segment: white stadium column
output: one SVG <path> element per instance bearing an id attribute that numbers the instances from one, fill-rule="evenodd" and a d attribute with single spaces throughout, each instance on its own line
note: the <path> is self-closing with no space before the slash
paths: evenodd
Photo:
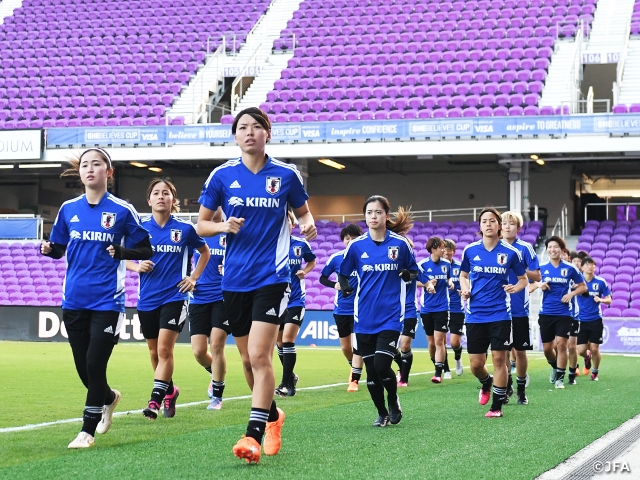
<path id="1" fill-rule="evenodd" d="M 509 208 L 511 211 L 522 212 L 522 167 L 520 162 L 510 164 L 508 177 L 509 179 L 509 189 L 510 193 Z"/>

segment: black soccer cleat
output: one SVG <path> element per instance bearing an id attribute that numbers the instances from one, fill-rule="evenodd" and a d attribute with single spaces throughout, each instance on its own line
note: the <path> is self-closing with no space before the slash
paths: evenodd
<path id="1" fill-rule="evenodd" d="M 390 418 L 389 416 L 385 416 L 379 415 L 373 424 L 374 427 L 385 427 L 389 425 L 390 423 Z"/>
<path id="2" fill-rule="evenodd" d="M 402 409 L 401 409 L 399 397 L 397 397 L 397 402 L 395 406 L 391 406 L 389 410 L 389 420 L 392 425 L 398 424 L 401 420 L 403 415 Z"/>
<path id="3" fill-rule="evenodd" d="M 503 403 L 505 404 L 505 405 L 509 403 L 510 399 L 513 395 L 514 394 L 514 390 L 512 385 L 509 385 L 507 389 L 505 398 Z"/>
<path id="4" fill-rule="evenodd" d="M 520 393 L 520 391 L 517 395 L 518 399 L 518 402 L 517 400 L 518 405 L 528 405 L 528 399 L 525 393 L 525 392 Z"/>
<path id="5" fill-rule="evenodd" d="M 299 378 L 294 372 L 292 376 L 290 383 L 288 387 L 287 396 L 295 396 L 297 392 L 296 386 L 298 382 Z"/>

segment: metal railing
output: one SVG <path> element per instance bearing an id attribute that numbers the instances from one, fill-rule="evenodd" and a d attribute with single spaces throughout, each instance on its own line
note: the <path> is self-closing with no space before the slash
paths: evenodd
<path id="1" fill-rule="evenodd" d="M 579 101 L 581 93 L 580 87 L 582 79 L 582 46 L 584 42 L 584 22 L 580 22 L 577 29 L 574 44 L 574 52 L 572 61 L 572 65 L 567 86 L 570 93 L 570 98 L 571 104 L 570 113 L 577 113 L 577 102 Z"/>
<path id="2" fill-rule="evenodd" d="M 625 211 L 625 219 L 629 221 L 629 206 L 640 206 L 640 203 L 629 202 L 625 203 L 612 203 L 607 201 L 604 203 L 589 203 L 585 205 L 584 212 L 584 221 L 586 222 L 588 219 L 588 207 L 600 207 L 605 206 L 605 214 L 607 221 L 609 218 L 609 206 L 623 206 L 627 207 Z"/>
<path id="3" fill-rule="evenodd" d="M 611 99 L 595 99 L 587 97 L 587 100 L 578 100 L 574 102 L 563 102 L 560 104 L 564 107 L 566 105 L 570 107 L 573 103 L 573 108 L 570 108 L 571 114 L 582 114 L 584 115 L 598 113 L 609 113 L 611 110 Z"/>
<path id="4" fill-rule="evenodd" d="M 199 123 L 205 113 L 206 115 L 204 123 L 208 123 L 210 115 L 210 92 L 219 90 L 224 83 L 224 68 L 226 41 L 223 36 L 222 44 L 218 46 L 214 53 L 208 56 L 205 65 L 200 73 L 195 80 L 192 86 L 194 92 L 191 112 L 192 118 L 192 123 Z M 215 71 L 214 87 L 206 80 L 209 80 L 206 70 L 211 70 Z"/>
<path id="5" fill-rule="evenodd" d="M 231 108 L 233 116 L 237 113 L 238 107 L 246 92 L 253 82 L 256 76 L 259 74 L 262 67 L 267 61 L 272 49 L 273 43 L 273 38 L 266 38 L 260 44 L 241 70 L 237 77 L 233 80 L 231 91 Z"/>
<path id="6" fill-rule="evenodd" d="M 29 236 L 25 237 L 13 236 L 5 236 L 0 233 L 0 240 L 43 240 L 43 219 L 40 215 L 28 214 L 2 214 L 0 217 L 0 222 L 4 220 L 10 222 L 14 221 L 27 220 L 34 220 L 36 223 L 36 237 Z"/>
<path id="7" fill-rule="evenodd" d="M 626 27 L 624 37 L 624 44 L 617 64 L 616 71 L 616 81 L 618 86 L 622 86 L 622 81 L 625 67 L 629 41 L 630 37 L 630 19 Z"/>
<path id="8" fill-rule="evenodd" d="M 565 238 L 568 232 L 568 210 L 566 204 L 561 208 L 561 213 L 559 217 L 555 223 L 552 229 L 551 236 L 556 235 L 562 237 L 560 238 Z"/>
<path id="9" fill-rule="evenodd" d="M 411 211 L 412 219 L 427 219 L 432 222 L 434 218 L 447 217 L 466 217 L 471 216 L 473 220 L 477 220 L 477 216 L 486 206 L 481 207 L 473 207 L 450 209 L 441 209 L 423 210 Z M 338 214 L 316 215 L 315 218 L 320 219 L 333 220 L 340 219 L 341 222 L 352 221 L 359 221 L 363 220 L 364 216 L 361 212 L 354 214 Z M 496 206 L 492 208 L 495 208 L 499 210 L 504 210 L 508 209 L 508 206 Z"/>

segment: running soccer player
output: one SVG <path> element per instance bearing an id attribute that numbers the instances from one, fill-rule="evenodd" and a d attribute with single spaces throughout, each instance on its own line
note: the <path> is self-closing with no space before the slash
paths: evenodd
<path id="1" fill-rule="evenodd" d="M 569 385 L 573 385 L 577 384 L 576 377 L 580 375 L 579 369 L 577 347 L 577 339 L 580 327 L 580 316 L 578 298 L 575 296 L 572 300 L 572 313 L 573 321 L 569 338 L 567 344 L 568 352 L 569 374 Z M 570 261 L 582 274 L 581 256 L 575 251 L 570 253 Z M 574 289 L 576 285 L 573 281 L 570 288 Z"/>
<path id="2" fill-rule="evenodd" d="M 406 294 L 406 283 L 417 277 L 418 269 L 412 249 L 404 235 L 413 226 L 409 215 L 401 208 L 396 212 L 394 220 L 390 220 L 390 204 L 385 197 L 375 195 L 366 199 L 363 210 L 370 231 L 352 241 L 347 248 L 340 270 L 339 281 L 343 294 L 348 295 L 354 291 L 349 282 L 351 273 L 357 270 L 358 282 L 355 294 L 354 317 L 354 329 L 356 334 L 358 349 L 364 361 L 367 373 L 367 387 L 379 414 L 372 426 L 379 427 L 400 423 L 402 417 L 402 411 L 397 393 L 397 380 L 391 365 L 397 350 L 398 338 L 403 329 Z M 383 396 L 387 390 L 387 405 Z"/>
<path id="3" fill-rule="evenodd" d="M 517 396 L 519 405 L 527 405 L 526 387 L 528 382 L 528 360 L 526 352 L 533 349 L 531 339 L 529 319 L 529 289 L 525 288 L 520 292 L 510 295 L 511 305 L 513 343 L 511 350 L 515 351 L 517 383 Z M 532 246 L 528 243 L 516 238 L 523 225 L 523 220 L 520 212 L 508 211 L 502 214 L 502 237 L 505 242 L 518 249 L 522 258 L 528 280 L 536 282 L 541 280 L 538 259 Z M 507 401 L 513 393 L 513 383 L 511 373 L 508 378 Z M 508 281 L 512 284 L 517 283 L 517 277 L 512 270 Z"/>
<path id="4" fill-rule="evenodd" d="M 399 347 L 394 358 L 399 368 L 397 381 L 398 387 L 407 387 L 413 360 L 413 354 L 411 350 L 412 341 L 415 337 L 418 318 L 418 311 L 416 303 L 417 279 L 407 282 L 406 290 L 407 289 L 405 305 L 405 318 L 403 324 L 403 330 L 399 339 Z M 413 248 L 414 245 L 411 239 L 407 238 L 409 245 Z"/>
<path id="5" fill-rule="evenodd" d="M 289 294 L 290 271 L 288 254 L 290 239 L 287 216 L 289 205 L 298 220 L 301 233 L 307 241 L 313 240 L 317 234 L 313 217 L 307 205 L 308 196 L 304 189 L 302 178 L 296 167 L 277 160 L 266 154 L 266 143 L 271 139 L 271 124 L 267 114 L 258 108 L 248 108 L 238 113 L 232 125 L 232 132 L 242 152 L 242 157 L 228 161 L 214 170 L 206 181 L 199 201 L 201 205 L 197 229 L 203 237 L 227 233 L 227 244 L 222 284 L 223 296 L 231 330 L 241 355 L 247 382 L 252 391 L 252 404 L 246 433 L 233 448 L 234 455 L 249 462 L 259 462 L 261 457 L 261 442 L 266 433 L 264 451 L 266 455 L 276 455 L 282 446 L 281 430 L 286 416 L 273 399 L 275 384 L 272 356 L 282 318 L 286 310 Z M 212 221 L 218 207 L 222 207 L 227 220 L 219 223 Z"/>
<path id="6" fill-rule="evenodd" d="M 95 433 L 107 433 L 112 423 L 113 413 L 121 397 L 119 392 L 110 388 L 107 382 L 107 365 L 113 349 L 118 340 L 125 313 L 125 259 L 147 259 L 153 255 L 148 233 L 142 226 L 138 214 L 132 205 L 110 194 L 107 189 L 114 172 L 110 155 L 102 148 L 90 148 L 70 162 L 71 166 L 62 176 L 79 177 L 85 188 L 85 194 L 63 203 L 54 222 L 49 241 L 42 241 L 41 254 L 57 259 L 65 255 L 67 268 L 63 290 L 62 313 L 77 372 L 87 391 L 81 431 L 67 447 L 73 449 L 93 447 Z M 128 238 L 136 247 L 128 250 L 122 247 Z"/>
<path id="7" fill-rule="evenodd" d="M 191 344 L 195 359 L 210 374 L 210 382 L 207 394 L 211 401 L 207 408 L 209 410 L 220 410 L 222 406 L 222 400 L 225 387 L 226 363 L 226 358 L 224 350 L 227 338 L 230 333 L 229 323 L 223 300 L 222 287 L 222 268 L 226 245 L 226 234 L 222 233 L 205 239 L 210 253 L 210 259 L 197 283 L 197 287 L 190 295 L 188 318 Z M 213 219 L 219 222 L 222 218 L 221 209 L 217 209 Z M 199 255 L 197 250 L 194 254 L 194 260 L 197 264 Z M 211 353 L 207 351 L 209 341 Z"/>
<path id="8" fill-rule="evenodd" d="M 580 309 L 580 328 L 577 341 L 578 345 L 578 354 L 584 358 L 586 375 L 593 364 L 591 372 L 591 381 L 598 381 L 599 368 L 601 359 L 599 347 L 603 342 L 603 326 L 601 304 L 612 304 L 611 291 L 605 279 L 594 275 L 596 265 L 595 260 L 587 256 L 581 262 L 585 281 L 588 291 L 588 296 L 584 295 L 577 296 Z"/>
<path id="9" fill-rule="evenodd" d="M 341 241 L 345 244 L 345 249 L 335 253 L 331 256 L 323 269 L 319 281 L 323 286 L 336 289 L 333 314 L 338 332 L 342 352 L 350 366 L 349 384 L 347 389 L 348 393 L 358 391 L 363 365 L 363 361 L 355 346 L 354 329 L 354 295 L 344 296 L 342 292 L 338 281 L 334 282 L 328 278 L 335 273 L 337 278 L 346 249 L 353 240 L 362 235 L 361 227 L 355 224 L 350 224 L 343 228 L 340 233 Z M 357 272 L 353 270 L 348 279 L 352 289 L 356 289 L 358 282 Z"/>
<path id="10" fill-rule="evenodd" d="M 427 241 L 426 249 L 431 255 L 419 263 L 418 287 L 423 287 L 423 293 L 421 299 L 421 317 L 429 345 L 429 351 L 435 367 L 435 374 L 430 380 L 434 383 L 441 383 L 446 353 L 446 334 L 448 330 L 449 314 L 449 291 L 453 285 L 450 281 L 450 275 L 451 263 L 444 258 L 445 243 L 440 237 L 434 236 Z"/>
<path id="11" fill-rule="evenodd" d="M 581 273 L 570 263 L 561 258 L 566 247 L 563 239 L 557 236 L 551 236 L 545 243 L 549 257 L 549 261 L 540 265 L 542 280 L 538 285 L 543 292 L 542 302 L 539 317 L 540 333 L 545 356 L 552 369 L 549 381 L 558 389 L 564 388 L 564 377 L 566 372 L 567 358 L 567 339 L 569 338 L 573 321 L 571 302 L 572 298 L 588 291 Z M 572 280 L 577 286 L 572 290 L 570 284 Z"/>
<path id="12" fill-rule="evenodd" d="M 463 334 L 464 324 L 464 314 L 463 303 L 460 294 L 460 283 L 459 279 L 461 263 L 454 259 L 456 249 L 456 245 L 454 241 L 450 239 L 444 239 L 445 249 L 444 258 L 451 263 L 451 283 L 453 288 L 450 287 L 449 296 L 449 320 L 450 342 L 452 348 L 454 352 L 456 365 L 455 370 L 458 376 L 462 375 L 464 370 L 463 364 L 461 359 L 462 351 L 461 338 Z"/>
<path id="13" fill-rule="evenodd" d="M 316 267 L 316 257 L 307 241 L 302 238 L 291 236 L 289 254 L 289 263 L 291 271 L 291 291 L 284 323 L 280 325 L 277 341 L 278 354 L 283 366 L 282 380 L 275 392 L 279 397 L 295 396 L 298 377 L 294 372 L 297 357 L 295 345 L 295 341 L 305 314 L 305 303 L 306 297 L 305 276 Z M 295 218 L 292 213 L 288 211 L 289 227 L 290 236 L 295 222 Z M 303 269 L 302 265 L 303 259 L 306 263 Z"/>
<path id="14" fill-rule="evenodd" d="M 518 292 L 527 286 L 526 273 L 519 250 L 500 239 L 502 217 L 495 208 L 487 207 L 480 212 L 479 219 L 482 239 L 468 245 L 463 251 L 460 276 L 461 298 L 467 300 L 466 316 L 467 349 L 470 359 L 471 370 L 482 385 L 479 395 L 479 403 L 484 406 L 488 403 L 493 386 L 493 401 L 489 411 L 485 416 L 489 418 L 503 416 L 502 407 L 507 397 L 508 369 L 508 353 L 511 348 L 512 328 L 511 321 L 510 295 Z M 494 370 L 494 378 L 490 376 L 486 368 L 487 352 L 490 345 Z M 516 274 L 517 284 L 509 283 L 511 270 Z"/>
<path id="15" fill-rule="evenodd" d="M 161 405 L 165 419 L 175 417 L 179 388 L 173 384 L 174 360 L 173 354 L 176 342 L 186 320 L 188 294 L 193 291 L 209 259 L 209 250 L 204 241 L 196 232 L 194 225 L 173 215 L 179 211 L 177 192 L 173 183 L 165 179 L 156 178 L 152 180 L 147 190 L 147 200 L 153 214 L 142 219 L 142 224 L 149 232 L 154 253 L 151 259 L 140 262 L 127 261 L 127 269 L 140 273 L 137 310 L 142 333 L 146 340 L 154 373 L 153 388 L 147 406 L 141 413 L 150 420 L 157 419 Z M 191 273 L 191 262 L 194 249 L 201 253 L 195 268 Z"/>

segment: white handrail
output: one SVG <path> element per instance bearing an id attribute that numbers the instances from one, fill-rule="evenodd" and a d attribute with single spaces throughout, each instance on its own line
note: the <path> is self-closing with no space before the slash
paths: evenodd
<path id="1" fill-rule="evenodd" d="M 574 52 L 572 62 L 572 66 L 569 77 L 568 84 L 568 89 L 570 93 L 570 98 L 571 104 L 570 113 L 577 113 L 577 102 L 579 98 L 582 67 L 582 47 L 584 40 L 584 22 L 580 22 L 576 33 Z"/>
<path id="2" fill-rule="evenodd" d="M 616 81 L 619 87 L 623 86 L 622 85 L 622 81 L 626 60 L 629 40 L 630 38 L 630 21 L 629 21 L 625 30 L 624 39 L 624 45 L 617 64 L 616 73 Z"/>
<path id="3" fill-rule="evenodd" d="M 215 70 L 217 73 L 215 81 L 216 83 L 215 89 L 218 87 L 218 83 L 224 79 L 223 75 L 226 43 L 224 37 L 222 43 L 211 56 L 207 58 L 205 65 L 192 86 L 195 93 L 193 97 L 192 110 L 192 123 L 199 123 L 202 116 L 207 110 L 209 103 L 210 84 L 205 83 L 205 79 L 206 75 L 205 70 L 212 67 L 215 61 Z"/>
<path id="4" fill-rule="evenodd" d="M 269 37 L 260 44 L 241 70 L 239 74 L 233 81 L 231 91 L 231 109 L 234 116 L 237 112 L 237 108 L 242 99 L 247 88 L 241 83 L 246 74 L 246 76 L 252 76 L 254 77 L 258 75 L 258 70 L 267 60 L 273 45 L 273 38 Z M 253 65 L 253 74 L 247 75 L 247 74 Z"/>

